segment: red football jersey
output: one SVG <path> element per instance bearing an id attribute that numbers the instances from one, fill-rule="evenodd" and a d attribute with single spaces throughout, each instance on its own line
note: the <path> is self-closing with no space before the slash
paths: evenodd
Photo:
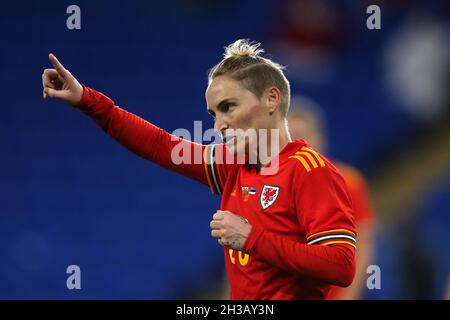
<path id="1" fill-rule="evenodd" d="M 222 194 L 221 208 L 240 215 L 247 219 L 254 229 L 246 242 L 244 252 L 237 252 L 229 248 L 224 248 L 227 273 L 231 290 L 231 299 L 323 299 L 330 288 L 329 284 L 319 279 L 315 279 L 310 272 L 304 274 L 294 266 L 288 266 L 297 262 L 295 244 L 328 246 L 338 244 L 355 248 L 355 229 L 351 203 L 344 180 L 330 161 L 310 148 L 304 140 L 297 140 L 288 144 L 278 155 L 278 170 L 273 174 L 266 175 L 263 171 L 270 171 L 270 164 L 259 172 L 254 166 L 238 165 L 209 164 L 207 171 L 212 192 Z M 205 159 L 212 158 L 212 153 L 223 154 L 223 145 L 207 146 Z M 273 252 L 264 252 L 272 248 Z"/>
<path id="2" fill-rule="evenodd" d="M 331 162 L 311 149 L 304 140 L 297 140 L 286 145 L 269 165 L 259 171 L 254 166 L 242 164 L 224 164 L 225 145 L 201 145 L 174 136 L 146 121 L 116 106 L 112 100 L 97 91 L 84 87 L 82 99 L 77 107 L 93 119 L 107 133 L 127 148 L 142 157 L 199 182 L 210 186 L 214 194 L 222 194 L 221 208 L 245 217 L 252 226 L 252 230 L 244 245 L 242 253 L 224 248 L 228 278 L 231 284 L 231 299 L 324 299 L 331 285 L 347 286 L 351 283 L 355 270 L 355 239 L 356 235 L 350 197 L 343 179 Z M 172 156 L 173 149 L 190 151 L 192 159 L 199 155 L 200 163 L 174 163 Z M 279 169 L 267 175 L 272 170 L 277 162 Z"/>

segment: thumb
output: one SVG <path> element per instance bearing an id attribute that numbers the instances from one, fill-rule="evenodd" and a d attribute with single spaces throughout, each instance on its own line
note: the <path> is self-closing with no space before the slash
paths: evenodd
<path id="1" fill-rule="evenodd" d="M 43 93 L 52 98 L 53 98 L 65 100 L 67 98 L 68 92 L 66 92 L 62 90 L 57 90 L 50 88 L 45 88 Z"/>

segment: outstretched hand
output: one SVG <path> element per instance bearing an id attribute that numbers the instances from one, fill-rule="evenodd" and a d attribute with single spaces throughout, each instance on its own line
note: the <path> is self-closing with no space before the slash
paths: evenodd
<path id="1" fill-rule="evenodd" d="M 47 97 L 59 99 L 73 106 L 74 106 L 81 100 L 83 92 L 83 88 L 74 76 L 66 69 L 64 67 L 53 54 L 49 54 L 49 59 L 55 69 L 45 69 L 42 75 L 43 91 L 43 98 L 47 100 Z"/>

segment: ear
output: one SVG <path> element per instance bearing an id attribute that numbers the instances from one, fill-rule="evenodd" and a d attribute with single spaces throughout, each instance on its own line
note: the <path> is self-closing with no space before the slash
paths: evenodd
<path id="1" fill-rule="evenodd" d="M 266 89 L 266 101 L 270 115 L 274 114 L 280 108 L 281 104 L 281 93 L 280 91 L 277 87 L 273 86 Z"/>

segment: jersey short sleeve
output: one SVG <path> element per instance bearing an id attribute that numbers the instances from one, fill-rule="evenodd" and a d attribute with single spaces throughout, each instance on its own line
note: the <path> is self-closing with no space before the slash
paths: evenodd
<path id="1" fill-rule="evenodd" d="M 330 245 L 339 244 L 346 245 L 356 248 L 356 233 L 352 203 L 347 187 L 343 178 L 336 168 L 329 160 L 308 148 L 308 151 L 316 162 L 321 165 L 305 167 L 304 165 L 299 165 L 296 169 L 296 180 L 294 188 L 297 216 L 300 224 L 304 229 L 306 233 L 306 240 L 308 245 Z"/>

